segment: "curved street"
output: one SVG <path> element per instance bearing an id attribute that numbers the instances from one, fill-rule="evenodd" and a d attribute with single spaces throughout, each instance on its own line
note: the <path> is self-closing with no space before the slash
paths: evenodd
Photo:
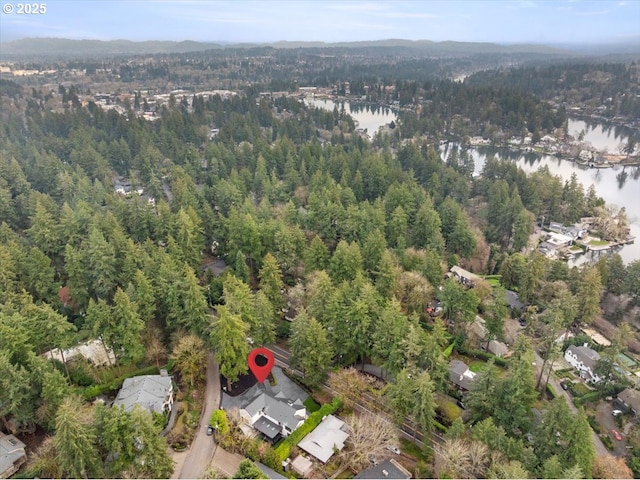
<path id="1" fill-rule="evenodd" d="M 216 446 L 211 436 L 207 436 L 206 432 L 210 418 L 214 410 L 219 408 L 221 400 L 221 391 L 219 371 L 218 365 L 214 361 L 212 352 L 207 355 L 207 374 L 203 412 L 200 419 L 200 424 L 195 438 L 183 463 L 180 468 L 180 472 L 177 478 L 185 479 L 188 478 L 203 478 L 204 474 L 212 459 L 215 452 Z"/>

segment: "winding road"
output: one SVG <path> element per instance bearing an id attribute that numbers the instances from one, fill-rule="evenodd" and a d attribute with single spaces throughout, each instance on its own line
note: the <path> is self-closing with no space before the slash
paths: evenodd
<path id="1" fill-rule="evenodd" d="M 206 432 L 212 412 L 220 407 L 221 399 L 221 389 L 219 371 L 218 365 L 214 361 L 213 354 L 209 353 L 207 357 L 207 376 L 203 412 L 201 415 L 199 428 L 193 442 L 181 468 L 178 478 L 185 479 L 194 478 L 202 478 L 214 455 L 216 447 L 212 436 L 207 436 Z"/>

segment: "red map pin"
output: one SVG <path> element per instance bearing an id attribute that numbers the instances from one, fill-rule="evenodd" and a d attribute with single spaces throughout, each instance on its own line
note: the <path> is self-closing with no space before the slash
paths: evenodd
<path id="1" fill-rule="evenodd" d="M 267 378 L 273 367 L 275 362 L 274 357 L 272 352 L 266 348 L 260 347 L 251 351 L 248 357 L 248 364 L 251 371 L 259 382 L 262 383 Z"/>

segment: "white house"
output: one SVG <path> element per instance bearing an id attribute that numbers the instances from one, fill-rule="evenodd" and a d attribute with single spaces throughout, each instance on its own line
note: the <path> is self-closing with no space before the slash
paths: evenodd
<path id="1" fill-rule="evenodd" d="M 567 348 L 564 357 L 569 364 L 579 371 L 581 378 L 592 383 L 597 383 L 602 379 L 594 373 L 596 362 L 600 359 L 600 355 L 586 345 L 580 346 L 575 346 L 573 345 Z"/>

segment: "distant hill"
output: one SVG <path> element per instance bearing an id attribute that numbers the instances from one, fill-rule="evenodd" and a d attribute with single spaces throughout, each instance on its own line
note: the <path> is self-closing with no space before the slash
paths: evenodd
<path id="1" fill-rule="evenodd" d="M 511 45 L 504 45 L 492 43 L 478 43 L 449 41 L 437 42 L 426 40 L 413 41 L 398 39 L 371 41 L 325 43 L 326 42 L 297 42 L 283 41 L 270 44 L 238 44 L 186 41 L 177 42 L 171 41 L 147 41 L 137 42 L 126 40 L 103 41 L 99 40 L 76 40 L 57 38 L 28 38 L 2 43 L 0 57 L 9 58 L 29 58 L 36 57 L 45 58 L 94 57 L 105 56 L 195 52 L 209 49 L 267 47 L 286 49 L 315 49 L 332 48 L 366 50 L 378 48 L 394 48 L 413 53 L 432 56 L 450 56 L 484 54 L 521 54 L 564 55 L 576 53 L 569 50 L 542 45 L 521 44 Z"/>
<path id="2" fill-rule="evenodd" d="M 0 49 L 0 57 L 86 57 L 124 55 L 173 53 L 181 53 L 205 50 L 215 48 L 223 48 L 221 44 L 190 41 L 175 42 L 171 41 L 147 41 L 137 42 L 126 40 L 101 41 L 97 40 L 77 40 L 58 38 L 27 38 L 3 43 Z"/>

